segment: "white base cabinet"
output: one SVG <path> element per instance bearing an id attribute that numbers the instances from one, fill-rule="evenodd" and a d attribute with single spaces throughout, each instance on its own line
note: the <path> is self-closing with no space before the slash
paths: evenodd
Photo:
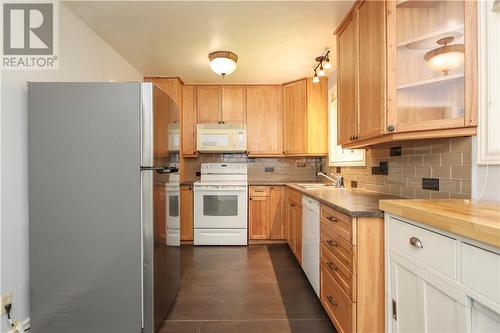
<path id="1" fill-rule="evenodd" d="M 500 281 L 497 277 L 500 272 L 500 249 L 456 236 L 412 221 L 386 214 L 385 221 L 386 285 L 386 331 L 394 333 L 407 332 L 434 332 L 438 333 L 455 332 L 487 332 L 496 333 L 500 332 Z M 428 256 L 430 250 L 433 256 Z"/>

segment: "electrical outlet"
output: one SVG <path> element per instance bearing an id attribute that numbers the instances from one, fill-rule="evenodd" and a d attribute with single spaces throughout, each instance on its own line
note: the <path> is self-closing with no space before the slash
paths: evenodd
<path id="1" fill-rule="evenodd" d="M 1 296 L 1 315 L 2 315 L 6 312 L 5 309 L 5 305 L 13 303 L 12 302 L 12 294 L 13 293 L 9 292 L 4 294 Z"/>

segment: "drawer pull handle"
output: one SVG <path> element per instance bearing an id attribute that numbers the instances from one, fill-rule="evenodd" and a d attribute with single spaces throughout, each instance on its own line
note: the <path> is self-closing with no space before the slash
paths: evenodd
<path id="1" fill-rule="evenodd" d="M 336 307 L 339 305 L 335 302 L 334 301 L 332 296 L 327 296 L 327 298 L 326 296 L 327 300 L 332 306 Z"/>
<path id="2" fill-rule="evenodd" d="M 330 245 L 334 247 L 337 247 L 338 245 L 338 243 L 336 241 L 332 240 L 327 240 L 326 242 Z"/>
<path id="3" fill-rule="evenodd" d="M 332 222 L 337 222 L 337 219 L 333 216 L 328 216 L 327 219 Z"/>
<path id="4" fill-rule="evenodd" d="M 338 268 L 334 265 L 333 264 L 332 262 L 328 262 L 326 263 L 328 267 L 332 270 L 336 272 L 338 272 Z"/>
<path id="5" fill-rule="evenodd" d="M 423 248 L 423 245 L 421 241 L 416 237 L 411 237 L 409 241 L 409 243 L 413 246 L 417 247 L 418 248 Z"/>

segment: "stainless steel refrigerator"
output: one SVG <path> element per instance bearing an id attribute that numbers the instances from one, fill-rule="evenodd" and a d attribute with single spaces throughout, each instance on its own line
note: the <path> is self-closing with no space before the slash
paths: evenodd
<path id="1" fill-rule="evenodd" d="M 29 240 L 30 268 L 30 314 L 32 331 L 37 333 L 140 332 L 152 333 L 160 327 L 175 299 L 180 284 L 180 257 L 178 217 L 180 197 L 166 188 L 178 188 L 179 172 L 178 138 L 174 138 L 169 128 L 178 128 L 179 109 L 175 102 L 158 87 L 150 83 L 28 83 Z"/>

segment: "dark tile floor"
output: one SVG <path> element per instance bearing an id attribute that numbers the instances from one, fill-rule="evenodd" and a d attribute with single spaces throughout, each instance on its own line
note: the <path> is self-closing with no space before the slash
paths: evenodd
<path id="1" fill-rule="evenodd" d="M 258 333 L 262 332 L 277 333 L 327 333 L 336 332 L 308 281 L 292 254 L 286 245 L 255 245 L 246 247 L 194 247 L 188 246 L 182 248 L 182 282 L 178 297 L 159 333 Z"/>

